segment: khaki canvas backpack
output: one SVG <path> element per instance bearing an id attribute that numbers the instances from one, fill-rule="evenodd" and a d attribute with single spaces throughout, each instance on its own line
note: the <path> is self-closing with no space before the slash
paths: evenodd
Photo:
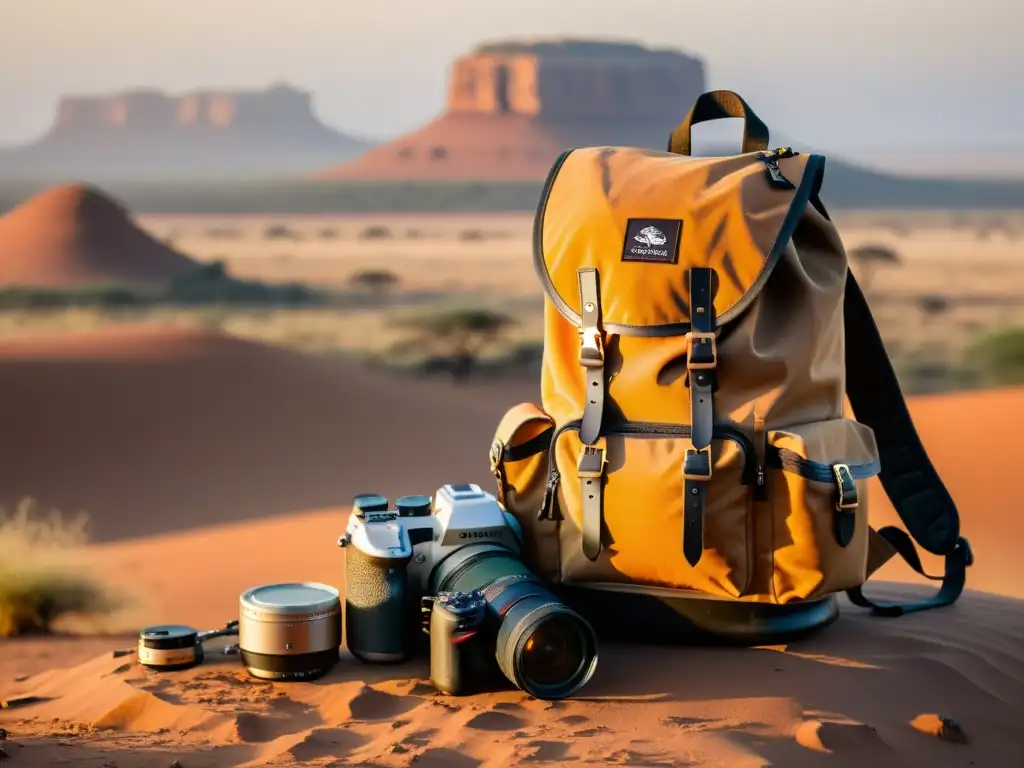
<path id="1" fill-rule="evenodd" d="M 960 536 L 958 512 L 917 436 L 871 312 L 851 272 L 842 242 L 819 197 L 826 159 L 770 146 L 768 129 L 741 98 L 728 90 L 703 94 L 673 134 L 667 152 L 625 147 L 576 148 L 559 156 L 546 182 L 535 220 L 534 262 L 546 298 L 541 407 L 526 403 L 510 409 L 497 429 L 490 456 L 500 499 L 526 530 L 530 566 L 555 584 L 599 590 L 713 598 L 784 606 L 845 592 L 854 603 L 886 616 L 952 603 L 960 595 L 972 557 L 968 542 Z M 913 542 L 901 528 L 869 526 L 867 482 L 876 474 L 913 539 L 924 549 L 947 559 L 941 590 L 930 600 L 905 606 L 872 602 L 860 590 L 866 579 L 896 552 L 923 575 Z M 743 154 L 729 157 L 690 157 L 691 125 L 719 118 L 744 118 Z M 847 397 L 856 418 L 845 415 Z"/>

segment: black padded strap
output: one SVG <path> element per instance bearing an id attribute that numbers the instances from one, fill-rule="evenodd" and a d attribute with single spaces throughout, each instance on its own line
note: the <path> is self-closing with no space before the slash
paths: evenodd
<path id="1" fill-rule="evenodd" d="M 581 345 L 579 362 L 584 369 L 585 386 L 583 415 L 579 435 L 581 441 L 587 445 L 593 444 L 599 437 L 603 415 L 605 396 L 605 379 L 604 352 L 601 327 L 601 312 L 599 282 L 599 274 L 595 268 L 583 268 L 578 271 L 578 281 L 581 304 L 581 324 L 580 331 Z"/>
<path id="2" fill-rule="evenodd" d="M 691 404 L 691 448 L 687 450 L 683 470 L 683 553 L 688 562 L 695 567 L 703 553 L 703 526 L 708 485 L 711 478 L 711 445 L 714 421 L 713 395 L 716 383 L 717 347 L 714 334 L 715 320 L 713 297 L 714 270 L 706 267 L 694 267 L 689 270 L 690 286 L 691 330 L 687 358 L 688 380 Z"/>
<path id="3" fill-rule="evenodd" d="M 966 568 L 973 564 L 973 552 L 966 538 L 960 537 L 955 548 L 945 559 L 945 570 L 943 576 L 934 576 L 925 572 L 911 537 L 904 530 L 891 526 L 880 528 L 877 533 L 885 539 L 914 571 L 928 579 L 942 582 L 939 590 L 930 598 L 917 602 L 900 604 L 874 601 L 866 597 L 860 586 L 847 591 L 847 597 L 857 606 L 871 609 L 873 615 L 885 617 L 896 617 L 904 614 L 952 604 L 962 593 L 966 580 Z"/>
<path id="4" fill-rule="evenodd" d="M 915 428 L 896 376 L 866 300 L 852 273 L 847 273 L 844 311 L 847 394 L 856 418 L 874 431 L 881 461 L 880 482 L 910 535 L 890 527 L 879 531 L 917 572 L 924 573 L 910 537 L 928 552 L 947 557 L 942 587 L 934 599 L 919 603 L 900 606 L 876 604 L 865 598 L 859 588 L 846 592 L 855 605 L 872 608 L 875 614 L 890 616 L 949 604 L 956 600 L 965 585 L 965 569 L 974 562 L 969 542 L 960 536 L 959 514 L 954 502 L 931 462 Z"/>

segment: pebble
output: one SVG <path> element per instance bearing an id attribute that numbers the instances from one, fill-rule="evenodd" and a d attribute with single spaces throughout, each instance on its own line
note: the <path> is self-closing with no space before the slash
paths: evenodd
<path id="1" fill-rule="evenodd" d="M 935 714 L 921 714 L 909 723 L 913 728 L 921 732 L 951 743 L 964 744 L 969 744 L 968 737 L 958 722 L 950 718 Z"/>

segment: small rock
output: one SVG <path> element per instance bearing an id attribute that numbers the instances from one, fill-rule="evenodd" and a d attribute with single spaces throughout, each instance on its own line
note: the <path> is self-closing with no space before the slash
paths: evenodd
<path id="1" fill-rule="evenodd" d="M 959 723 L 950 718 L 935 714 L 921 714 L 909 723 L 914 729 L 948 742 L 960 744 L 968 744 L 969 740 Z"/>
<path id="2" fill-rule="evenodd" d="M 6 740 L 8 735 L 7 731 L 5 729 L 1 728 L 0 729 L 0 741 Z"/>
<path id="3" fill-rule="evenodd" d="M 179 761 L 175 760 L 170 764 L 169 768 L 184 768 L 183 764 Z"/>
<path id="4" fill-rule="evenodd" d="M 114 650 L 111 652 L 112 658 L 119 658 L 130 655 L 136 653 L 136 649 L 132 648 L 128 648 L 130 649 Z"/>

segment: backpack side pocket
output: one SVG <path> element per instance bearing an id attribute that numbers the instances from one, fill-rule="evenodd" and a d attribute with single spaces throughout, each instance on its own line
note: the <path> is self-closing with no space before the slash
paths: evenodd
<path id="1" fill-rule="evenodd" d="M 555 581 L 558 571 L 558 536 L 557 525 L 539 521 L 538 516 L 543 504 L 548 473 L 549 448 L 554 431 L 554 419 L 536 405 L 524 402 L 509 409 L 500 421 L 490 448 L 490 465 L 497 484 L 497 499 L 519 522 L 524 534 L 524 562 L 538 575 Z"/>

